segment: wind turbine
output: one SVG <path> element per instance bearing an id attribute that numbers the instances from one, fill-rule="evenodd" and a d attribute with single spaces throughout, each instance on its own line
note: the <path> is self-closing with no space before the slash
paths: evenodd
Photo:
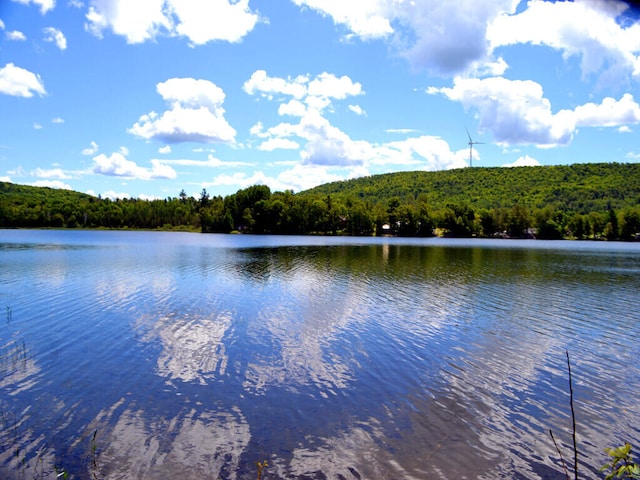
<path id="1" fill-rule="evenodd" d="M 469 142 L 468 142 L 470 150 L 469 155 L 469 166 L 472 167 L 472 155 L 473 145 L 476 144 L 484 144 L 484 142 L 479 142 L 473 141 L 467 128 L 466 130 L 469 140 Z"/>

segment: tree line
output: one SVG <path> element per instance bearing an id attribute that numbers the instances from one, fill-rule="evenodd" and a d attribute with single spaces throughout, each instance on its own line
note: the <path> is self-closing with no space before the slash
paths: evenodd
<path id="1" fill-rule="evenodd" d="M 0 182 L 0 228 L 88 228 L 188 230 L 215 233 L 291 234 L 428 236 L 537 238 L 546 239 L 609 239 L 636 240 L 640 233 L 640 169 L 637 164 L 588 164 L 559 167 L 479 168 L 437 172 L 406 172 L 375 176 L 324 185 L 305 192 L 272 192 L 268 186 L 255 185 L 226 196 L 210 196 L 204 188 L 197 199 L 182 191 L 176 196 L 161 200 L 103 199 L 76 192 Z"/>

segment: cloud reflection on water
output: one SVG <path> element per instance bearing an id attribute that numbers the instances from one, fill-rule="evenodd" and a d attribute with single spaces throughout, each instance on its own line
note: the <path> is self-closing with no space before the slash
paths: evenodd
<path id="1" fill-rule="evenodd" d="M 190 409 L 172 417 L 153 417 L 147 412 L 129 405 L 122 410 L 123 402 L 119 402 L 110 409 L 99 414 L 96 423 L 109 426 L 107 431 L 101 433 L 105 448 L 100 451 L 97 462 L 98 475 L 107 479 L 126 478 L 162 479 L 175 478 L 193 479 L 216 478 L 238 479 L 240 459 L 251 438 L 249 425 L 238 408 L 227 411 L 221 410 L 210 410 L 198 411 Z"/>
<path id="2" fill-rule="evenodd" d="M 193 381 L 203 385 L 209 380 L 214 379 L 216 375 L 224 375 L 227 367 L 228 357 L 224 341 L 225 334 L 230 328 L 233 321 L 229 312 L 213 312 L 213 318 L 201 318 L 189 316 L 178 317 L 166 316 L 158 319 L 152 330 L 159 336 L 163 347 L 157 361 L 159 375 L 174 380 L 176 379 L 187 382 Z"/>

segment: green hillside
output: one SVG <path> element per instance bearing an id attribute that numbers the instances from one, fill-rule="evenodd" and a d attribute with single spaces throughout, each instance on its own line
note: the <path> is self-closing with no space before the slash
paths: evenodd
<path id="1" fill-rule="evenodd" d="M 225 197 L 210 197 L 204 189 L 198 199 L 186 195 L 183 190 L 177 197 L 150 201 L 131 199 L 116 200 L 102 199 L 76 192 L 0 182 L 0 228 L 103 228 L 182 229 L 221 233 L 236 231 L 260 234 L 317 234 L 430 236 L 435 235 L 492 237 L 497 236 L 515 237 L 640 240 L 640 164 L 607 164 L 601 163 L 514 168 L 471 168 L 432 172 L 407 172 L 379 175 L 327 184 L 296 194 L 289 191 L 272 193 L 268 186 L 255 185 Z"/>
<path id="2" fill-rule="evenodd" d="M 335 195 L 387 203 L 393 196 L 403 200 L 409 198 L 420 199 L 434 209 L 441 209 L 450 204 L 467 204 L 475 209 L 511 208 L 516 203 L 531 209 L 550 207 L 567 212 L 585 214 L 591 212 L 632 207 L 640 204 L 640 164 L 599 163 L 595 164 L 577 164 L 565 166 L 548 166 L 505 168 L 467 168 L 454 170 L 430 172 L 422 171 L 385 174 L 326 184 L 304 192 L 299 195 Z"/>

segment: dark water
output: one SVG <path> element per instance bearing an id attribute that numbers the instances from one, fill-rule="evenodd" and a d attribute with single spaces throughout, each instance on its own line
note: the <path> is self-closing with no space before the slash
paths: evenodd
<path id="1" fill-rule="evenodd" d="M 566 459 L 572 458 L 566 350 L 571 356 L 582 478 L 603 478 L 596 470 L 607 460 L 602 449 L 628 441 L 640 448 L 640 341 L 640 244 L 559 242 L 422 240 L 227 236 L 171 233 L 31 231 L 0 231 L 0 478 L 54 478 L 63 469 L 74 479 L 256 479 L 258 461 L 267 461 L 262 478 L 321 479 L 564 479 L 562 467 L 548 430 L 552 429 Z"/>

